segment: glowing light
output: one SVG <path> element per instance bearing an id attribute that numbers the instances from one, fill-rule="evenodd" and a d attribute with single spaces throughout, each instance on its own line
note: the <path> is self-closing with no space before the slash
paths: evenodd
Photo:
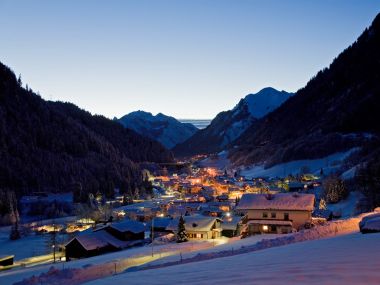
<path id="1" fill-rule="evenodd" d="M 262 226 L 263 231 L 268 231 L 268 226 L 267 225 L 263 225 L 263 228 Z"/>

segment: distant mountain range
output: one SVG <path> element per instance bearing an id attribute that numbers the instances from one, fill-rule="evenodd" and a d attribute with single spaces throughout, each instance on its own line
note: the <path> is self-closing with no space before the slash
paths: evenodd
<path id="1" fill-rule="evenodd" d="M 9 68 L 0 63 L 0 192 L 14 191 L 19 195 L 36 191 L 62 192 L 71 190 L 75 191 L 75 199 L 85 201 L 89 192 L 95 193 L 99 191 L 109 196 L 113 195 L 114 188 L 119 188 L 121 192 L 125 192 L 130 195 L 143 195 L 143 179 L 139 163 L 146 162 L 172 162 L 173 158 L 171 153 L 160 144 L 133 131 L 123 127 L 118 123 L 101 116 L 94 116 L 72 104 L 68 103 L 44 101 L 30 89 L 23 88 L 21 82 Z M 7 205 L 0 204 L 0 217 L 2 212 Z M 135 193 L 137 188 L 141 193 Z"/>
<path id="2" fill-rule="evenodd" d="M 199 129 L 203 129 L 207 127 L 211 122 L 211 119 L 178 119 L 179 122 L 184 123 L 189 123 L 193 125 L 197 128 Z"/>
<path id="3" fill-rule="evenodd" d="M 177 156 L 187 156 L 202 153 L 213 153 L 221 151 L 234 141 L 239 138 L 242 133 L 256 121 L 277 108 L 294 94 L 283 91 L 279 91 L 273 88 L 269 87 L 263 89 L 255 94 L 249 94 L 244 98 L 231 110 L 219 113 L 206 128 L 199 131 L 187 140 L 182 143 L 177 145 L 173 150 Z"/>
<path id="4" fill-rule="evenodd" d="M 141 111 L 137 111 L 128 114 L 124 116 L 117 120 L 119 122 L 125 127 L 133 130 L 142 135 L 159 142 L 167 148 L 170 149 L 179 143 L 183 142 L 199 130 L 193 124 L 189 123 L 182 123 L 172 117 L 160 113 L 155 116 L 148 112 Z"/>
<path id="5" fill-rule="evenodd" d="M 300 159 L 308 159 L 319 158 L 337 152 L 344 151 L 356 146 L 361 147 L 362 151 L 361 156 L 371 160 L 375 153 L 380 153 L 380 144 L 379 140 L 380 128 L 380 14 L 378 14 L 371 26 L 362 33 L 355 43 L 342 52 L 332 63 L 329 67 L 322 70 L 291 98 L 277 109 L 259 120 L 252 123 L 230 148 L 230 157 L 235 164 L 242 165 L 265 162 L 271 164 Z"/>

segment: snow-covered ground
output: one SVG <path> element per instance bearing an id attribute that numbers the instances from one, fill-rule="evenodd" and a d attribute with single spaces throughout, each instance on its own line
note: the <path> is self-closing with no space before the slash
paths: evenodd
<path id="1" fill-rule="evenodd" d="M 140 270 L 150 268 L 174 268 L 179 264 L 188 263 L 192 268 L 194 263 L 198 263 L 208 260 L 218 263 L 219 259 L 230 256 L 241 256 L 248 253 L 254 253 L 267 250 L 269 248 L 286 246 L 290 244 L 331 237 L 334 236 L 350 234 L 354 232 L 358 232 L 358 224 L 363 215 L 345 220 L 334 221 L 323 226 L 319 226 L 312 229 L 286 235 L 278 235 L 270 236 L 266 235 L 253 237 L 245 240 L 232 240 L 230 243 L 214 247 L 214 242 L 185 243 L 179 244 L 174 243 L 161 246 L 154 247 L 154 257 L 151 256 L 151 248 L 150 246 L 128 250 L 76 261 L 64 264 L 58 264 L 55 269 L 48 271 L 50 266 L 42 266 L 11 271 L 0 273 L 0 284 L 12 284 L 25 278 L 27 279 L 19 284 L 25 285 L 34 284 L 65 284 L 70 280 L 71 285 L 83 284 L 92 280 L 99 280 L 97 284 L 121 284 L 129 280 L 129 272 L 113 278 L 123 278 L 119 280 L 107 281 L 106 277 L 114 275 L 115 271 L 119 273 L 129 269 Z M 156 270 L 140 271 L 137 276 L 141 276 L 148 272 L 152 272 Z M 199 251 L 195 254 L 185 254 L 189 251 Z M 160 284 L 167 280 L 157 279 Z M 178 283 L 182 279 L 177 279 Z M 33 275 L 38 277 L 31 278 Z M 62 270 L 64 265 L 66 269 Z M 209 273 L 213 276 L 213 272 Z M 137 278 L 134 282 L 138 282 Z"/>
<path id="2" fill-rule="evenodd" d="M 311 173 L 315 174 L 319 174 L 320 170 L 323 169 L 325 175 L 337 171 L 341 167 L 343 160 L 347 158 L 349 155 L 358 150 L 356 147 L 348 151 L 333 154 L 323 158 L 311 160 L 300 160 L 279 164 L 269 168 L 265 168 L 264 165 L 254 165 L 250 167 L 243 169 L 239 174 L 248 178 L 263 177 L 284 177 L 290 174 L 296 175 L 300 173 L 301 168 L 305 166 L 309 168 Z"/>
<path id="3" fill-rule="evenodd" d="M 231 163 L 229 159 L 228 158 L 228 151 L 223 151 L 219 153 L 218 153 L 217 157 L 210 157 L 203 160 L 199 162 L 199 166 L 202 167 L 209 167 L 221 169 L 225 169 L 225 168 L 230 166 Z"/>
<path id="4" fill-rule="evenodd" d="M 124 270 L 125 268 L 142 264 L 160 258 L 171 255 L 177 255 L 177 260 L 181 253 L 214 247 L 224 243 L 224 239 L 214 241 L 195 241 L 178 244 L 176 243 L 171 243 L 164 245 L 153 246 L 154 257 L 151 256 L 152 250 L 151 246 L 138 247 L 130 249 L 79 260 L 63 263 L 56 264 L 55 267 L 61 270 L 69 268 L 72 269 L 86 269 L 86 272 L 80 272 L 81 278 L 86 279 L 82 275 L 89 274 L 89 280 L 113 274 L 114 270 L 114 266 L 116 263 L 116 271 Z M 0 272 L 0 285 L 9 285 L 30 277 L 39 275 L 47 272 L 52 265 L 43 265 L 26 268 L 16 268 L 8 271 Z"/>
<path id="5" fill-rule="evenodd" d="M 0 255 L 15 255 L 15 261 L 19 261 L 23 259 L 46 254 L 52 251 L 49 249 L 48 242 L 51 237 L 47 234 L 35 234 L 34 232 L 30 232 L 28 236 L 23 236 L 20 240 L 11 241 L 9 238 L 10 230 L 10 226 L 6 226 L 4 227 L 0 227 Z M 62 224 L 76 220 L 74 216 L 69 217 L 59 218 L 54 220 L 50 219 L 43 220 L 36 222 L 39 226 L 46 225 L 54 223 L 58 224 Z M 67 238 L 67 234 L 57 234 L 57 242 L 65 241 Z"/>
<path id="6" fill-rule="evenodd" d="M 363 235 L 359 233 L 355 233 L 337 237 L 306 242 L 249 253 L 216 259 L 137 272 L 131 272 L 87 283 L 89 285 L 140 284 L 279 284 L 283 285 L 290 284 L 380 284 L 380 234 L 371 234 Z"/>
<path id="7" fill-rule="evenodd" d="M 9 238 L 9 234 L 10 230 L 9 227 L 2 227 L 0 230 L 0 255 L 15 255 L 15 260 L 18 260 L 38 255 L 43 255 L 48 253 L 48 241 L 49 235 L 32 235 L 18 240 L 12 241 Z"/>
<path id="8" fill-rule="evenodd" d="M 347 218 L 353 216 L 358 213 L 357 212 L 357 205 L 361 198 L 363 198 L 363 194 L 357 191 L 353 191 L 355 192 L 350 192 L 348 197 L 347 198 L 347 199 L 341 201 L 335 204 L 327 204 L 327 209 L 335 213 L 341 213 L 341 217 L 343 218 Z"/>

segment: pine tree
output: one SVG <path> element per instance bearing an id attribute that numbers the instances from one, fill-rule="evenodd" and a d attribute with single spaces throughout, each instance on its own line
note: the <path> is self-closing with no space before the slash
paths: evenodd
<path id="1" fill-rule="evenodd" d="M 177 239 L 177 243 L 180 243 L 188 241 L 187 236 L 187 235 L 185 227 L 185 221 L 181 214 L 181 216 L 179 220 L 178 226 Z"/>

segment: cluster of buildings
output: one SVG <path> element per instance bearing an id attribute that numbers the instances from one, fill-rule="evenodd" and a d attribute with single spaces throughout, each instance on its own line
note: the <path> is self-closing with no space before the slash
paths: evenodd
<path id="1" fill-rule="evenodd" d="M 223 236 L 228 237 L 270 233 L 285 234 L 307 227 L 312 223 L 312 216 L 315 206 L 315 195 L 307 193 L 311 184 L 307 183 L 288 181 L 286 191 L 283 186 L 284 180 L 269 180 L 262 178 L 248 180 L 238 176 L 230 177 L 213 169 L 199 169 L 191 175 L 185 174 L 180 175 L 162 176 L 152 178 L 153 185 L 160 194 L 156 198 L 120 207 L 113 212 L 118 216 L 124 218 L 122 222 L 111 222 L 96 230 L 90 229 L 79 234 L 66 244 L 66 255 L 67 259 L 86 257 L 150 242 L 153 236 L 158 237 L 172 233 L 176 235 L 181 215 L 185 222 L 184 226 L 189 240 L 200 240 L 217 239 Z"/>

